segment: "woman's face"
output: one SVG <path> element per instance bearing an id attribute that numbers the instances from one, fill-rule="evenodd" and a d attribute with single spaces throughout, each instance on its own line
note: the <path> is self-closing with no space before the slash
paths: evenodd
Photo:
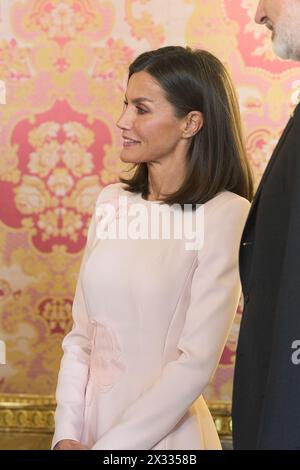
<path id="1" fill-rule="evenodd" d="M 123 148 L 120 156 L 122 161 L 130 163 L 150 162 L 161 161 L 170 158 L 175 154 L 186 148 L 186 140 L 182 138 L 183 131 L 185 126 L 185 119 L 179 119 L 175 114 L 174 108 L 167 100 L 161 87 L 149 73 L 142 71 L 132 75 L 128 83 L 124 104 L 124 108 L 117 125 L 122 130 L 123 144 Z"/>

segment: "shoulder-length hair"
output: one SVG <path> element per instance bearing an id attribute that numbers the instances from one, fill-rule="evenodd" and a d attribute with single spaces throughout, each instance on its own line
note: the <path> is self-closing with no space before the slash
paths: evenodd
<path id="1" fill-rule="evenodd" d="M 171 205 L 176 203 L 183 204 L 198 204 L 205 203 L 219 193 L 226 190 L 233 192 L 249 200 L 253 198 L 253 180 L 244 145 L 238 101 L 231 79 L 224 65 L 212 54 L 203 50 L 195 50 L 178 46 L 171 46 L 144 53 L 137 57 L 130 66 L 128 79 L 137 72 L 144 71 L 150 74 L 159 84 L 164 91 L 166 98 L 174 108 L 175 116 L 182 118 L 192 111 L 198 111 L 203 114 L 204 124 L 201 130 L 192 138 L 188 153 L 185 178 L 180 188 L 175 192 L 164 198 L 164 202 Z M 120 178 L 121 182 L 127 185 L 125 189 L 135 193 L 142 193 L 143 198 L 149 195 L 148 178 L 148 169 L 146 161 L 134 165 L 135 172 L 130 179 Z"/>

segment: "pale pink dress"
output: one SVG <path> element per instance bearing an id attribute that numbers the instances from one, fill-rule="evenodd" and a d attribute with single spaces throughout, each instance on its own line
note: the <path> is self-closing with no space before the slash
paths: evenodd
<path id="1" fill-rule="evenodd" d="M 240 239 L 250 204 L 243 198 L 227 191 L 219 194 L 204 205 L 204 244 L 201 250 L 187 251 L 182 240 L 100 240 L 96 237 L 97 218 L 94 213 L 89 230 L 87 245 L 82 263 L 73 306 L 73 328 L 63 341 L 64 356 L 61 363 L 56 394 L 57 402 L 53 446 L 61 439 L 75 439 L 92 448 L 109 450 L 118 449 L 220 449 L 220 442 L 211 416 L 202 394 L 217 366 L 237 308 L 241 290 L 238 269 L 238 255 Z M 117 205 L 119 195 L 128 196 L 129 205 L 138 202 L 145 205 L 147 212 L 154 203 L 142 199 L 141 195 L 128 193 L 120 183 L 106 186 L 99 196 L 97 205 L 107 202 Z M 197 407 L 192 406 L 198 397 Z"/>

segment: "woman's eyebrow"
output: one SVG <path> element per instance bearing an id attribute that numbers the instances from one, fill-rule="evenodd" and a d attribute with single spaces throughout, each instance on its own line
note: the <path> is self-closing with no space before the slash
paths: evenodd
<path id="1" fill-rule="evenodd" d="M 134 104 L 137 104 L 143 102 L 152 102 L 154 101 L 149 98 L 145 97 L 138 97 L 133 99 L 130 101 Z M 128 100 L 128 99 L 125 94 L 125 98 L 127 102 Z"/>

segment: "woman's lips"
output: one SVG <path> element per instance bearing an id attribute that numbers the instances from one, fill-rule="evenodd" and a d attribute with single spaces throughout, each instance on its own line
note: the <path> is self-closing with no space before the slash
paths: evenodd
<path id="1" fill-rule="evenodd" d="M 140 144 L 140 142 L 132 139 L 126 138 L 124 136 L 123 141 L 123 147 L 131 147 L 135 145 Z"/>

